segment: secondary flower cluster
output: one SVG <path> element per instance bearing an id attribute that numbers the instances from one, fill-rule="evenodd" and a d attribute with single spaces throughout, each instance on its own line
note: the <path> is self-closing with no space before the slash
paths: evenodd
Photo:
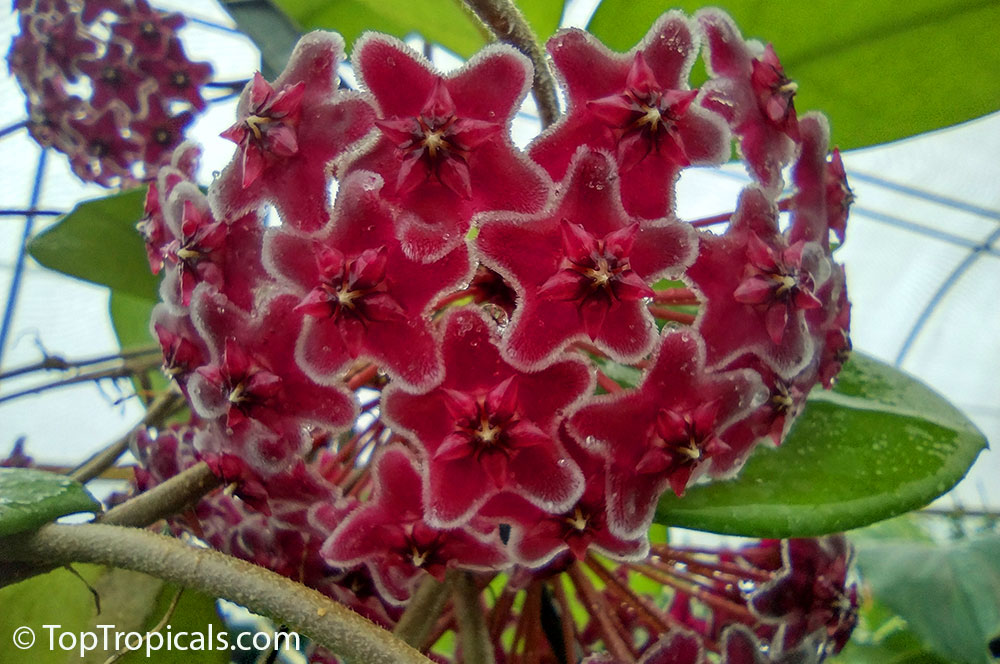
<path id="1" fill-rule="evenodd" d="M 199 91 L 213 73 L 209 64 L 189 62 L 177 34 L 185 19 L 179 14 L 166 14 L 151 8 L 146 0 L 89 0 L 85 3 L 66 0 L 14 0 L 21 29 L 8 54 L 8 65 L 27 97 L 30 133 L 41 145 L 53 147 L 69 156 L 72 169 L 81 179 L 107 186 L 130 185 L 144 177 L 152 177 L 183 139 L 183 132 L 194 118 L 192 111 L 202 111 L 206 104 Z"/>
<path id="2" fill-rule="evenodd" d="M 831 233 L 842 242 L 850 197 L 837 151 L 828 159 L 828 128 L 822 115 L 795 113 L 794 90 L 772 49 L 744 39 L 724 13 L 706 9 L 693 18 L 671 11 L 627 54 L 612 53 L 585 31 L 563 30 L 547 44 L 569 101 L 565 115 L 521 152 L 509 139 L 510 124 L 533 79 L 530 62 L 508 46 L 489 45 L 454 73 L 442 74 L 420 55 L 392 37 L 369 33 L 357 41 L 351 62 L 364 90 L 340 91 L 336 74 L 344 42 L 332 32 L 306 34 L 275 82 L 255 76 L 240 98 L 237 122 L 223 135 L 238 145 L 235 157 L 204 195 L 192 180 L 198 150 L 182 145 L 150 188 L 143 230 L 153 271 L 166 273 L 152 326 L 164 349 L 166 370 L 191 402 L 194 428 L 146 440 L 141 487 L 160 481 L 200 458 L 208 461 L 235 494 L 210 497 L 178 524 L 217 548 L 271 567 L 337 597 L 389 625 L 423 579 L 457 567 L 507 585 L 489 610 L 501 661 L 563 661 L 604 648 L 615 662 L 701 662 L 707 647 L 731 664 L 817 660 L 841 646 L 852 625 L 854 598 L 844 585 L 849 554 L 843 539 L 761 544 L 758 550 L 707 555 L 649 543 L 656 502 L 666 490 L 681 496 L 698 480 L 733 476 L 759 441 L 780 444 L 814 384 L 830 385 L 849 351 L 845 273 L 831 257 Z M 675 184 L 684 167 L 723 163 L 735 138 L 752 179 L 731 215 L 684 221 L 675 214 Z M 627 579 L 634 572 L 674 589 L 666 596 L 636 594 Z M 690 89 L 688 75 L 702 43 L 711 77 L 701 89 Z M 568 617 L 563 578 L 591 616 L 585 626 Z M 562 616 L 559 640 L 536 626 L 547 611 Z M 428 647 L 454 624 L 445 612 Z M 784 167 L 790 166 L 791 191 L 783 194 Z"/>

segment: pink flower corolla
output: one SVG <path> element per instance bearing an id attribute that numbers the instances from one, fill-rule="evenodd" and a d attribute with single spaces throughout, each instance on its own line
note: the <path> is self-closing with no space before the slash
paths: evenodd
<path id="1" fill-rule="evenodd" d="M 484 517 L 512 527 L 507 546 L 517 564 L 533 567 L 543 566 L 561 555 L 568 555 L 577 560 L 583 560 L 591 550 L 619 560 L 643 558 L 648 552 L 648 540 L 645 534 L 631 538 L 623 538 L 611 532 L 608 524 L 606 499 L 605 460 L 589 453 L 562 431 L 559 440 L 583 474 L 583 493 L 571 506 L 562 510 L 546 510 L 534 505 L 516 492 L 502 492 L 486 503 L 479 513 Z"/>
<path id="2" fill-rule="evenodd" d="M 592 377 L 585 363 L 567 356 L 534 373 L 519 372 L 500 357 L 496 327 L 477 309 L 465 308 L 451 312 L 443 322 L 442 352 L 446 369 L 442 385 L 427 394 L 415 395 L 391 386 L 383 394 L 384 416 L 396 433 L 409 437 L 424 454 L 427 477 L 423 493 L 429 522 L 450 527 L 467 522 L 488 499 L 502 491 L 514 492 L 543 510 L 560 512 L 571 506 L 583 490 L 581 473 L 559 443 L 556 428 L 559 416 L 592 389 Z"/>
<path id="3" fill-rule="evenodd" d="M 668 331 L 662 338 L 655 362 L 638 388 L 596 398 L 573 415 L 570 421 L 570 432 L 591 451 L 604 457 L 606 461 L 609 524 L 613 533 L 623 537 L 636 537 L 648 529 L 658 499 L 668 487 L 680 497 L 691 481 L 712 469 L 713 458 L 730 451 L 731 442 L 727 436 L 727 428 L 764 401 L 766 394 L 758 376 L 749 370 L 714 372 L 706 371 L 704 347 L 697 333 L 690 331 Z"/>
<path id="4" fill-rule="evenodd" d="M 164 94 L 172 98 L 188 102 L 194 109 L 201 111 L 205 109 L 206 103 L 200 92 L 201 87 L 211 79 L 212 69 L 207 63 L 192 63 L 183 57 L 183 48 L 179 39 L 171 39 L 167 45 L 166 55 L 161 58 L 149 58 L 141 60 L 139 67 L 146 75 L 154 80 Z"/>
<path id="5" fill-rule="evenodd" d="M 199 89 L 212 76 L 209 64 L 188 61 L 176 32 L 185 23 L 181 14 L 167 14 L 154 9 L 144 0 L 128 1 L 109 0 L 89 2 L 17 2 L 21 34 L 14 39 L 8 61 L 28 99 L 29 133 L 43 145 L 66 153 L 77 176 L 104 186 L 134 185 L 141 179 L 152 179 L 181 140 L 183 131 L 193 118 L 190 109 L 201 110 L 206 106 Z M 77 82 L 89 85 L 71 88 Z"/>
<path id="6" fill-rule="evenodd" d="M 78 70 L 90 78 L 93 90 L 90 100 L 91 105 L 96 108 L 104 108 L 113 102 L 123 104 L 130 111 L 139 113 L 141 103 L 139 86 L 145 78 L 134 66 L 130 51 L 125 44 L 118 42 L 110 42 L 102 57 L 93 59 L 83 58 L 77 63 Z"/>
<path id="7" fill-rule="evenodd" d="M 474 524 L 452 529 L 436 528 L 427 522 L 419 462 L 403 446 L 393 445 L 383 450 L 373 463 L 374 492 L 369 500 L 350 515 L 331 535 L 322 548 L 322 555 L 332 565 L 347 569 L 365 564 L 384 598 L 391 603 L 403 603 L 409 598 L 415 583 L 424 571 L 442 580 L 447 569 L 455 567 L 474 570 L 493 570 L 505 565 L 507 556 L 497 533 L 487 537 Z"/>
<path id="8" fill-rule="evenodd" d="M 409 259 L 396 235 L 398 215 L 382 198 L 382 179 L 373 173 L 353 172 L 342 182 L 334 217 L 326 229 L 309 236 L 284 227 L 270 231 L 265 242 L 264 255 L 272 274 L 283 281 L 300 297 L 298 310 L 307 316 L 296 351 L 303 370 L 319 382 L 330 381 L 346 364 L 359 357 L 368 357 L 413 389 L 428 389 L 441 380 L 442 370 L 439 347 L 431 326 L 429 309 L 440 294 L 468 280 L 472 271 L 464 243 L 431 263 Z"/>
<path id="9" fill-rule="evenodd" d="M 705 107 L 722 115 L 740 138 L 740 149 L 751 175 L 768 191 L 775 192 L 781 189 L 781 169 L 792 157 L 799 134 L 793 99 L 797 87 L 786 75 L 771 45 L 763 46 L 759 41 L 745 41 L 731 18 L 716 8 L 698 11 L 696 18 L 704 31 L 707 51 L 706 60 L 711 78 L 703 85 Z"/>
<path id="10" fill-rule="evenodd" d="M 374 144 L 349 167 L 377 172 L 387 183 L 383 195 L 409 212 L 401 229 L 408 252 L 416 258 L 437 255 L 461 242 L 475 213 L 494 210 L 536 211 L 546 203 L 551 185 L 544 173 L 513 146 L 509 134 L 511 120 L 531 84 L 531 65 L 525 57 L 506 45 L 490 45 L 471 58 L 461 69 L 444 77 L 425 58 L 394 38 L 369 33 L 357 41 L 351 62 L 366 88 L 371 92 L 379 114 Z"/>
<path id="11" fill-rule="evenodd" d="M 228 438 L 221 450 L 243 456 L 256 470 L 275 471 L 312 446 L 306 428 L 335 431 L 343 429 L 355 419 L 357 409 L 352 395 L 339 385 L 317 384 L 300 370 L 294 358 L 295 342 L 303 321 L 303 313 L 296 311 L 298 297 L 279 294 L 259 302 L 253 318 L 219 293 L 203 284 L 197 288 L 192 299 L 191 313 L 196 327 L 208 346 L 211 361 L 197 370 L 189 379 L 188 389 L 194 409 L 200 417 L 215 424 Z"/>
<path id="12" fill-rule="evenodd" d="M 86 23 L 99 17 L 98 6 L 104 5 L 103 11 L 111 11 L 121 16 L 112 26 L 112 35 L 122 42 L 128 43 L 142 58 L 153 60 L 162 60 L 169 55 L 177 55 L 168 53 L 171 43 L 176 40 L 175 34 L 185 23 L 184 17 L 178 13 L 165 13 L 152 8 L 147 0 L 132 0 L 131 5 L 125 2 L 89 1 L 85 3 L 82 18 Z"/>
<path id="13" fill-rule="evenodd" d="M 560 187 L 561 196 L 540 214 L 515 216 L 498 212 L 482 218 L 477 244 L 483 263 L 503 275 L 517 292 L 518 303 L 501 347 L 511 363 L 525 368 L 541 366 L 555 353 L 573 341 L 593 341 L 596 346 L 621 362 L 635 361 L 649 353 L 655 341 L 655 326 L 643 299 L 652 296 L 651 284 L 659 279 L 680 273 L 692 260 L 697 245 L 689 228 L 673 219 L 637 221 L 623 211 L 618 194 L 618 174 L 609 154 L 580 149 Z"/>
<path id="14" fill-rule="evenodd" d="M 114 108 L 108 106 L 104 111 L 81 117 L 71 117 L 65 120 L 65 126 L 74 132 L 80 147 L 72 153 L 70 163 L 73 170 L 80 178 L 107 186 L 116 178 L 127 177 L 130 173 L 131 166 L 140 154 L 141 144 L 132 138 L 124 136 L 122 129 L 123 124 Z"/>
<path id="15" fill-rule="evenodd" d="M 580 144 L 613 153 L 621 176 L 621 199 L 627 214 L 644 218 L 661 218 L 673 212 L 674 186 L 681 168 L 693 164 L 717 164 L 729 157 L 729 130 L 722 118 L 694 103 L 699 91 L 689 89 L 688 77 L 699 47 L 688 18 L 679 12 L 669 12 L 659 19 L 636 47 L 624 54 L 611 52 L 589 33 L 576 29 L 562 31 L 546 44 L 565 86 L 569 104 L 567 114 L 531 144 L 528 153 L 556 179 L 563 179 Z"/>
<path id="16" fill-rule="evenodd" d="M 161 286 L 161 295 L 165 302 L 179 308 L 188 306 L 197 284 L 206 283 L 221 291 L 238 305 L 248 308 L 253 304 L 255 290 L 266 277 L 260 258 L 263 229 L 256 213 L 249 213 L 232 220 L 217 220 L 209 208 L 208 200 L 193 183 L 185 181 L 175 184 L 163 206 L 162 211 L 170 240 L 163 248 L 163 255 L 168 268 Z"/>
<path id="17" fill-rule="evenodd" d="M 828 155 L 830 130 L 826 118 L 818 113 L 810 113 L 803 116 L 800 121 L 801 150 L 792 170 L 792 181 L 796 188 L 792 201 L 792 228 L 790 234 L 790 241 L 802 239 L 818 242 L 825 248 L 829 248 L 831 230 L 842 244 L 846 230 L 846 221 L 854 196 L 847 182 L 844 166 L 838 150 L 834 150 Z"/>
<path id="18" fill-rule="evenodd" d="M 846 643 L 856 623 L 858 602 L 856 586 L 847 587 L 847 577 L 853 551 L 843 534 L 817 539 L 792 539 L 781 542 L 782 571 L 774 579 L 753 592 L 750 597 L 750 607 L 764 620 L 775 620 L 781 623 L 776 639 L 783 647 L 791 649 L 817 630 L 822 630 L 823 641 L 829 642 L 829 652 L 834 654 L 840 651 Z"/>
<path id="19" fill-rule="evenodd" d="M 807 312 L 822 310 L 823 304 L 817 294 L 831 274 L 831 262 L 819 243 L 801 240 L 790 245 L 777 228 L 777 208 L 760 189 L 751 186 L 742 193 L 737 211 L 727 231 L 720 236 L 702 232 L 698 258 L 685 274 L 699 291 L 704 301 L 695 326 L 705 339 L 709 366 L 725 365 L 744 353 L 753 353 L 769 364 L 780 375 L 790 379 L 812 361 L 816 343 L 806 323 Z"/>
<path id="20" fill-rule="evenodd" d="M 300 40 L 281 75 L 271 85 L 258 72 L 243 91 L 238 106 L 238 121 L 222 135 L 239 145 L 234 159 L 218 178 L 213 189 L 214 203 L 230 215 L 240 214 L 268 203 L 273 204 L 284 222 L 295 228 L 312 231 L 325 225 L 329 217 L 329 192 L 331 163 L 372 128 L 372 109 L 358 95 L 338 90 L 337 65 L 343 54 L 343 39 L 335 33 L 313 31 Z"/>

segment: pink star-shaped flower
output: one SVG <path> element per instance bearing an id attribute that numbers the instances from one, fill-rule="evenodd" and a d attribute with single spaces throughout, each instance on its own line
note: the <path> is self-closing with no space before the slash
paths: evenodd
<path id="1" fill-rule="evenodd" d="M 346 569 L 363 563 L 369 570 L 384 599 L 394 604 L 406 602 L 415 583 L 424 570 L 442 581 L 447 568 L 458 566 L 467 569 L 496 569 L 506 563 L 506 554 L 497 534 L 488 538 L 469 528 L 441 529 L 429 525 L 425 516 L 425 505 L 422 495 L 420 465 L 403 446 L 394 445 L 383 450 L 373 464 L 375 488 L 371 499 L 350 515 L 330 536 L 320 551 L 329 564 Z"/>
<path id="2" fill-rule="evenodd" d="M 201 367 L 189 378 L 188 389 L 194 409 L 204 419 L 215 422 L 230 435 L 229 451 L 239 455 L 247 444 L 243 438 L 251 438 L 259 457 L 271 446 L 284 450 L 280 455 L 290 455 L 310 445 L 306 429 L 310 427 L 334 431 L 347 427 L 355 418 L 357 409 L 353 396 L 339 384 L 317 384 L 299 369 L 294 357 L 295 341 L 299 334 L 304 315 L 296 310 L 299 300 L 294 295 L 280 294 L 258 303 L 254 318 L 206 285 L 199 285 L 192 298 L 191 315 L 210 352 L 210 363 Z"/>
<path id="3" fill-rule="evenodd" d="M 328 222 L 329 181 L 330 163 L 372 128 L 372 108 L 356 94 L 338 91 L 336 69 L 343 52 L 343 42 L 338 34 L 314 31 L 300 40 L 285 69 L 272 85 L 256 74 L 241 96 L 237 110 L 239 122 L 222 134 L 239 146 L 234 160 L 217 179 L 214 190 L 215 202 L 219 208 L 238 213 L 260 206 L 265 201 L 273 203 L 285 223 L 302 230 L 316 230 Z"/>
<path id="4" fill-rule="evenodd" d="M 531 66 L 525 57 L 506 45 L 487 46 L 453 74 L 443 77 L 426 59 L 395 38 L 370 33 L 357 41 L 351 61 L 366 87 L 373 94 L 379 114 L 373 147 L 348 166 L 352 170 L 371 170 L 381 175 L 386 184 L 383 195 L 414 214 L 407 216 L 403 236 L 412 256 L 438 255 L 462 241 L 473 214 L 487 210 L 536 211 L 546 203 L 551 184 L 542 171 L 515 148 L 509 136 L 510 122 L 531 84 Z"/>
<path id="5" fill-rule="evenodd" d="M 519 302 L 504 338 L 503 351 L 510 361 L 523 368 L 538 367 L 571 341 L 590 341 L 621 362 L 637 361 L 651 350 L 655 337 L 653 318 L 645 308 L 644 298 L 652 296 L 651 284 L 663 277 L 679 274 L 692 258 L 696 246 L 689 228 L 673 219 L 640 222 L 629 217 L 621 207 L 618 192 L 619 177 L 610 154 L 581 148 L 560 187 L 561 196 L 540 214 L 514 217 L 499 212 L 483 217 L 477 243 L 483 263 L 503 275 L 516 290 Z"/>
<path id="6" fill-rule="evenodd" d="M 825 117 L 817 113 L 808 113 L 800 119 L 801 152 L 792 169 L 792 180 L 796 188 L 793 200 L 790 241 L 803 239 L 820 243 L 824 248 L 829 249 L 830 231 L 834 232 L 841 244 L 845 238 L 847 216 L 854 197 L 847 181 L 845 169 L 838 150 L 834 149 L 828 161 L 829 137 L 829 126 Z"/>
<path id="7" fill-rule="evenodd" d="M 210 284 L 239 306 L 249 309 L 253 306 L 255 290 L 266 277 L 259 255 L 263 232 L 259 218 L 254 211 L 228 222 L 217 221 L 209 208 L 208 200 L 192 182 L 182 181 L 175 184 L 163 208 L 163 212 L 171 240 L 163 249 L 168 268 L 160 289 L 162 299 L 176 308 L 183 308 L 189 305 L 193 291 L 200 282 Z"/>
<path id="8" fill-rule="evenodd" d="M 783 648 L 792 649 L 815 630 L 824 629 L 824 636 L 832 642 L 831 652 L 836 653 L 843 648 L 857 621 L 857 588 L 853 585 L 847 588 L 847 575 L 854 549 L 842 534 L 822 538 L 808 539 L 792 539 L 781 542 L 782 569 L 775 579 L 753 592 L 749 603 L 752 610 L 764 619 L 779 620 L 783 623 L 780 642 Z"/>
<path id="9" fill-rule="evenodd" d="M 608 516 L 612 532 L 622 537 L 636 537 L 649 527 L 658 498 L 668 487 L 680 496 L 692 480 L 710 469 L 712 458 L 727 451 L 726 431 L 729 426 L 762 402 L 767 396 L 758 376 L 749 370 L 713 373 L 705 370 L 705 351 L 700 337 L 694 331 L 668 332 L 663 336 L 655 363 L 640 385 L 633 390 L 593 398 L 592 402 L 573 415 L 570 421 L 570 432 L 593 452 L 606 457 Z"/>
<path id="10" fill-rule="evenodd" d="M 704 106 L 722 115 L 740 138 L 740 147 L 752 175 L 767 191 L 779 191 L 782 183 L 781 169 L 792 157 L 798 137 L 797 120 L 793 103 L 796 85 L 788 79 L 772 47 L 755 41 L 745 41 L 731 19 L 724 13 L 714 8 L 698 11 L 696 18 L 702 27 L 706 38 L 706 56 L 711 78 L 702 88 L 705 93 Z"/>
<path id="11" fill-rule="evenodd" d="M 531 567 L 540 567 L 567 551 L 577 560 L 583 560 L 590 550 L 619 559 L 634 560 L 644 558 L 648 552 L 648 538 L 644 535 L 628 539 L 619 537 L 610 531 L 607 518 L 605 460 L 585 452 L 561 427 L 559 439 L 573 461 L 580 466 L 584 479 L 584 492 L 574 504 L 561 511 L 544 510 L 530 503 L 516 492 L 502 492 L 486 503 L 480 512 L 481 516 L 512 527 L 507 547 L 519 564 Z"/>
<path id="12" fill-rule="evenodd" d="M 444 322 L 443 349 L 445 376 L 439 388 L 419 396 L 391 386 L 383 393 L 383 414 L 394 430 L 408 436 L 426 455 L 427 476 L 424 497 L 429 522 L 449 527 L 467 522 L 488 499 L 503 490 L 515 492 L 542 509 L 560 511 L 569 507 L 582 491 L 582 478 L 576 465 L 567 459 L 555 431 L 558 416 L 584 395 L 592 392 L 592 377 L 584 362 L 566 357 L 533 374 L 515 370 L 500 356 L 496 329 L 477 308 L 464 308 L 450 313 Z"/>
<path id="13" fill-rule="evenodd" d="M 556 179 L 563 178 L 576 151 L 581 144 L 611 152 L 622 175 L 621 192 L 624 209 L 632 216 L 657 219 L 673 212 L 673 189 L 680 169 L 691 164 L 718 164 L 729 157 L 729 130 L 722 118 L 694 103 L 699 91 L 689 89 L 688 77 L 697 49 L 689 20 L 679 12 L 667 12 L 638 45 L 625 54 L 613 53 L 587 32 L 575 29 L 564 31 L 549 40 L 547 47 L 565 84 L 569 105 L 566 117 L 542 134 L 529 148 L 530 155 Z"/>
<path id="14" fill-rule="evenodd" d="M 200 88 L 212 77 L 212 67 L 206 62 L 192 62 L 185 56 L 181 42 L 177 39 L 172 39 L 168 44 L 166 57 L 157 58 L 148 57 L 141 60 L 138 68 L 155 80 L 159 86 L 158 93 L 168 99 L 177 99 L 189 102 L 195 110 L 203 111 L 207 104 L 200 93 Z"/>
<path id="15" fill-rule="evenodd" d="M 342 182 L 332 222 L 320 234 L 305 235 L 287 228 L 273 229 L 265 240 L 264 258 L 274 276 L 286 282 L 299 298 L 298 310 L 308 316 L 297 345 L 297 356 L 304 371 L 318 381 L 328 381 L 345 365 L 359 356 L 369 357 L 412 389 L 428 389 L 441 380 L 442 370 L 440 351 L 430 327 L 429 309 L 440 294 L 469 279 L 472 270 L 464 243 L 436 261 L 416 262 L 406 255 L 397 236 L 398 214 L 382 199 L 382 179 L 372 173 L 354 172 Z"/>
<path id="16" fill-rule="evenodd" d="M 802 370 L 812 359 L 815 342 L 806 325 L 806 312 L 825 309 L 817 294 L 830 275 L 830 262 L 820 244 L 801 240 L 790 246 L 777 227 L 777 208 L 759 188 L 751 187 L 744 191 L 730 227 L 721 237 L 703 232 L 698 258 L 685 274 L 703 295 L 703 303 L 695 325 L 705 339 L 709 366 L 724 366 L 745 353 L 753 353 L 769 364 L 779 375 L 789 379 Z"/>

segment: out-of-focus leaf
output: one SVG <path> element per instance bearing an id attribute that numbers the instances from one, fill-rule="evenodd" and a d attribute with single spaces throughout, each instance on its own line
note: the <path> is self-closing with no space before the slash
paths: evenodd
<path id="1" fill-rule="evenodd" d="M 342 34 L 349 50 L 355 39 L 365 30 L 373 30 L 390 34 L 403 38 L 414 32 L 453 51 L 463 57 L 468 57 L 486 43 L 486 36 L 480 31 L 476 19 L 464 9 L 460 3 L 449 0 L 407 0 L 403 2 L 387 2 L 376 0 L 274 0 L 276 4 L 306 30 L 317 29 L 333 30 Z"/>
<path id="2" fill-rule="evenodd" d="M 0 632 L 4 640 L 0 648 L 4 664 L 66 664 L 72 655 L 58 647 L 49 649 L 49 630 L 42 625 L 61 625 L 55 634 L 65 631 L 78 634 L 88 628 L 96 612 L 95 599 L 84 582 L 93 583 L 106 569 L 93 565 L 74 565 L 73 569 L 83 577 L 83 581 L 67 569 L 61 568 L 0 589 Z M 18 629 L 32 629 L 35 640 L 33 646 L 23 649 L 15 648 L 10 641 Z M 28 641 L 17 641 L 24 644 Z"/>
<path id="3" fill-rule="evenodd" d="M 985 438 L 963 414 L 923 384 L 888 365 L 856 353 L 843 370 L 834 391 L 814 390 L 805 409 L 780 449 L 757 449 L 737 479 L 691 487 L 682 499 L 667 491 L 658 506 L 656 522 L 719 533 L 760 537 L 814 536 L 859 527 L 921 507 L 957 484 L 986 444 Z"/>
<path id="4" fill-rule="evenodd" d="M 185 589 L 181 595 L 174 610 L 161 632 L 175 634 L 186 632 L 193 638 L 197 635 L 203 635 L 207 642 L 210 626 L 213 641 L 211 650 L 206 649 L 198 653 L 198 662 L 209 664 L 228 664 L 233 653 L 218 647 L 221 642 L 219 635 L 227 633 L 227 628 L 220 619 L 214 599 L 190 589 Z M 179 588 L 173 584 L 163 584 L 150 609 L 144 628 L 145 632 L 151 630 L 166 616 Z M 180 650 L 160 650 L 155 653 L 153 661 L 157 664 L 188 664 L 192 661 L 190 653 Z M 131 653 L 119 661 L 123 664 L 139 664 L 147 661 L 144 651 Z M 185 638 L 183 644 L 190 643 L 189 639 Z"/>
<path id="5" fill-rule="evenodd" d="M 805 3 L 794 0 L 722 0 L 712 3 L 730 12 L 744 36 L 773 43 L 788 75 L 800 84 L 795 106 L 801 111 L 818 108 L 830 117 L 834 141 L 843 149 L 887 142 L 975 118 L 1000 108 L 1000 41 L 990 27 L 1000 24 L 1000 4 L 992 0 L 914 0 L 909 2 L 879 3 L 851 0 L 835 2 Z M 588 27 L 611 47 L 622 51 L 632 47 L 661 13 L 674 7 L 692 13 L 706 4 L 693 0 L 603 0 Z"/>
<path id="6" fill-rule="evenodd" d="M 101 506 L 82 485 L 66 476 L 29 468 L 0 468 L 0 537 L 37 528 L 62 516 L 82 512 L 100 512 Z"/>
<path id="7" fill-rule="evenodd" d="M 564 0 L 517 0 L 516 4 L 519 6 L 539 40 L 543 42 L 556 31 L 560 23 L 564 10 Z"/>
<path id="8" fill-rule="evenodd" d="M 857 557 L 859 568 L 874 597 L 901 616 L 912 631 L 935 651 L 950 661 L 965 664 L 989 664 L 995 661 L 990 654 L 988 644 L 1000 631 L 1000 536 L 994 536 L 940 545 L 902 541 L 880 543 L 864 542 L 859 545 Z"/>
<path id="9" fill-rule="evenodd" d="M 56 224 L 34 238 L 28 245 L 29 253 L 39 262 L 47 267 L 74 277 L 109 287 L 113 290 L 148 299 L 158 299 L 157 288 L 158 280 L 150 271 L 143 241 L 134 225 L 142 218 L 145 187 L 81 203 Z"/>
<path id="10" fill-rule="evenodd" d="M 932 652 L 910 628 L 905 621 L 884 605 L 871 597 L 866 597 L 859 611 L 859 622 L 845 648 L 836 656 L 828 660 L 832 664 L 952 664 L 950 661 Z"/>

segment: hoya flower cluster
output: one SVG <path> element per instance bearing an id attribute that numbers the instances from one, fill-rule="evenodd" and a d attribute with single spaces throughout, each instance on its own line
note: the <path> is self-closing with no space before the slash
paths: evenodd
<path id="1" fill-rule="evenodd" d="M 497 585 L 487 616 L 500 661 L 570 661 L 604 650 L 593 662 L 703 662 L 709 651 L 728 664 L 817 661 L 842 646 L 853 625 L 855 598 L 845 582 L 850 553 L 843 538 L 762 543 L 754 549 L 705 553 L 651 543 L 648 533 L 659 496 L 737 473 L 758 441 L 779 445 L 814 384 L 830 385 L 849 349 L 844 272 L 831 257 L 831 234 L 843 241 L 850 191 L 822 115 L 795 113 L 794 90 L 772 48 L 744 39 L 723 13 L 707 9 L 691 18 L 671 11 L 628 54 L 613 53 L 582 30 L 561 31 L 547 43 L 569 104 L 564 115 L 522 151 L 510 141 L 510 124 L 532 82 L 531 62 L 510 47 L 492 44 L 448 75 L 393 37 L 369 33 L 356 42 L 351 63 L 364 89 L 340 91 L 335 73 L 344 45 L 335 33 L 308 33 L 274 83 L 257 74 L 242 93 L 236 123 L 223 134 L 237 145 L 234 159 L 205 194 L 192 182 L 198 150 L 182 145 L 151 186 L 143 224 L 152 267 L 166 275 L 152 326 L 165 352 L 165 368 L 192 404 L 193 425 L 145 439 L 140 486 L 149 486 L 204 458 L 235 491 L 210 497 L 176 523 L 221 550 L 268 566 L 336 597 L 383 624 L 392 625 L 423 579 L 454 569 L 480 572 L 481 586 Z M 683 220 L 675 214 L 676 183 L 683 169 L 728 161 L 734 142 L 752 178 L 729 216 Z M 687 81 L 700 49 L 711 77 L 699 90 Z M 428 639 L 428 648 L 457 624 L 447 609 Z M 633 574 L 668 588 L 646 596 L 632 589 Z M 586 625 L 571 617 L 568 593 L 589 612 Z M 611 377 L 638 375 L 623 387 Z"/>
<path id="2" fill-rule="evenodd" d="M 73 171 L 84 180 L 107 186 L 128 185 L 144 177 L 152 177 L 158 167 L 169 162 L 170 153 L 179 145 L 195 111 L 202 111 L 206 104 L 199 89 L 212 76 L 209 64 L 189 61 L 176 32 L 185 23 L 181 14 L 166 14 L 151 8 L 147 0 L 14 0 L 21 31 L 13 42 L 7 59 L 28 99 L 28 129 L 37 141 L 67 154 Z"/>

